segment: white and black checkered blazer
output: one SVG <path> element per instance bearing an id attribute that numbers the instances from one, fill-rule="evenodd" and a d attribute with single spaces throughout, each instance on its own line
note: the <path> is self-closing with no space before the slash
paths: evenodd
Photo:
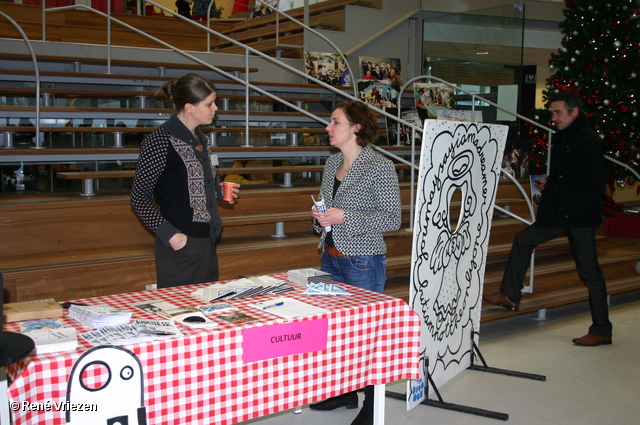
<path id="1" fill-rule="evenodd" d="M 354 162 L 340 185 L 334 199 L 333 192 L 335 175 L 343 159 L 342 153 L 334 154 L 326 161 L 321 188 L 321 195 L 325 202 L 327 208 L 338 208 L 344 212 L 344 224 L 332 226 L 333 241 L 336 248 L 346 256 L 386 254 L 387 250 L 383 238 L 383 233 L 396 230 L 401 226 L 401 205 L 397 174 L 393 162 L 376 153 L 371 146 L 366 146 Z M 314 227 L 317 232 L 323 232 L 320 242 L 319 249 L 324 245 L 325 231 L 315 220 Z"/>

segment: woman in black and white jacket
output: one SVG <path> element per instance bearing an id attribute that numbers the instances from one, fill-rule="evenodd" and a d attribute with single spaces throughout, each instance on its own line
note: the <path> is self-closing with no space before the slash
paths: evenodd
<path id="1" fill-rule="evenodd" d="M 378 125 L 370 109 L 363 102 L 347 101 L 338 105 L 332 114 L 330 124 L 326 127 L 331 145 L 340 149 L 340 153 L 330 156 L 325 166 L 321 188 L 321 196 L 328 211 L 320 214 L 314 206 L 312 212 L 315 230 L 322 233 L 319 246 L 322 251 L 321 271 L 330 272 L 334 281 L 340 282 L 382 293 L 386 282 L 386 247 L 382 233 L 397 230 L 401 223 L 401 205 L 397 174 L 393 162 L 376 153 L 370 145 L 377 139 Z M 332 410 L 338 407 L 357 408 L 358 404 L 357 392 L 353 392 L 334 397 L 310 407 L 315 410 Z M 373 420 L 373 387 L 366 387 L 363 408 L 354 422 L 359 425 L 370 424 Z M 331 225 L 330 232 L 323 229 Z"/>

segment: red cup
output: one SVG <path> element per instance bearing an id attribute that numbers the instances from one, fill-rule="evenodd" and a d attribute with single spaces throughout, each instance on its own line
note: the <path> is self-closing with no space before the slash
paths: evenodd
<path id="1" fill-rule="evenodd" d="M 222 184 L 223 200 L 229 202 L 233 201 L 232 188 L 236 187 L 235 186 L 235 183 L 229 182 L 223 182 Z"/>

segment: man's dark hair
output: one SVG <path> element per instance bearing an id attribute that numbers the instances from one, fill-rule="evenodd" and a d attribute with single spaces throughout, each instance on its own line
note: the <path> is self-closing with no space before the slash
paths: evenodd
<path id="1" fill-rule="evenodd" d="M 583 109 L 583 103 L 580 97 L 576 93 L 567 91 L 560 90 L 560 91 L 551 94 L 548 98 L 548 104 L 558 101 L 564 101 L 567 109 L 570 113 L 576 106 L 582 113 Z"/>

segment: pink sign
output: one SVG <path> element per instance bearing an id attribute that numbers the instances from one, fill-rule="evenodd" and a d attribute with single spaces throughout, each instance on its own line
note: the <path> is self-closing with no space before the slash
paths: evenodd
<path id="1" fill-rule="evenodd" d="M 256 327 L 243 329 L 243 362 L 247 363 L 272 358 L 327 349 L 328 319 L 313 320 Z"/>

